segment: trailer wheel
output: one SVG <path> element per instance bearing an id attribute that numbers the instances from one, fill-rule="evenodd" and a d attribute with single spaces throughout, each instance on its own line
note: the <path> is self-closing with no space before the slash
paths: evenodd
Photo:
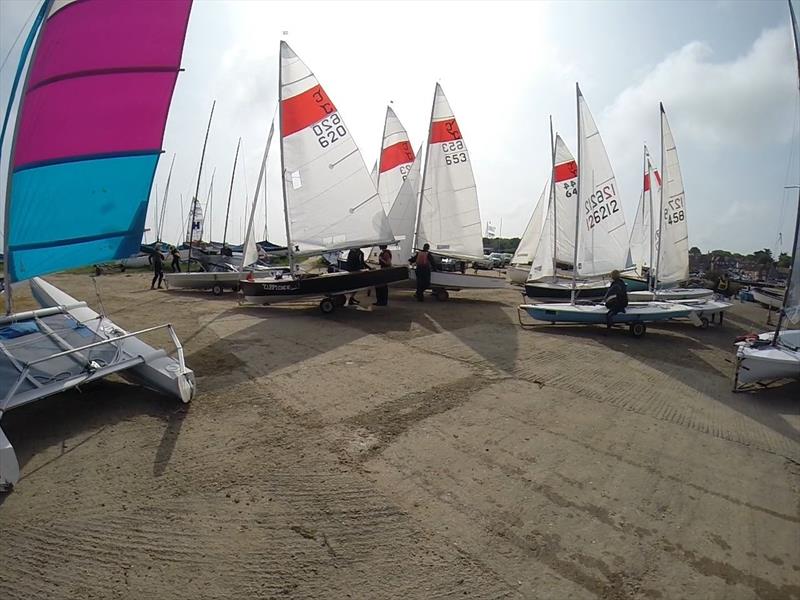
<path id="1" fill-rule="evenodd" d="M 344 295 L 340 294 L 332 297 L 333 304 L 337 307 L 344 307 L 347 301 L 347 299 L 346 295 Z"/>
<path id="2" fill-rule="evenodd" d="M 439 288 L 434 291 L 434 295 L 437 301 L 444 302 L 449 299 L 449 294 L 447 290 L 442 288 Z"/>
<path id="3" fill-rule="evenodd" d="M 636 338 L 640 338 L 645 335 L 646 331 L 646 324 L 639 322 L 634 322 L 629 326 L 629 330 L 631 334 Z"/>
<path id="4" fill-rule="evenodd" d="M 211 289 L 213 295 L 217 296 L 221 296 L 223 294 L 224 290 L 223 286 L 219 284 L 214 284 Z"/>
<path id="5" fill-rule="evenodd" d="M 701 323 L 700 327 L 702 328 L 700 329 L 708 329 L 709 325 L 709 319 L 706 317 L 701 317 L 700 319 Z"/>
<path id="6" fill-rule="evenodd" d="M 320 310 L 324 315 L 328 315 L 333 313 L 336 307 L 332 299 L 328 298 L 323 298 L 325 299 L 321 300 L 319 306 Z"/>

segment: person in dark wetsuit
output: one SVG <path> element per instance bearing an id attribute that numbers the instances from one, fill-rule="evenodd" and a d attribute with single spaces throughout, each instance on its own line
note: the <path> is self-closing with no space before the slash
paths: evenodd
<path id="1" fill-rule="evenodd" d="M 430 246 L 428 243 L 425 243 L 422 250 L 418 251 L 413 257 L 409 259 L 409 262 L 416 265 L 416 290 L 415 297 L 420 302 L 424 302 L 424 291 L 430 287 L 431 279 L 431 274 L 433 267 L 433 257 L 429 250 Z"/>
<path id="2" fill-rule="evenodd" d="M 162 283 L 164 275 L 163 268 L 164 257 L 158 249 L 155 249 L 150 258 L 153 268 L 154 275 L 151 284 L 151 289 L 155 289 L 156 281 L 158 285 L 158 289 L 162 289 Z"/>
<path id="3" fill-rule="evenodd" d="M 627 287 L 618 270 L 614 270 L 611 274 L 612 280 L 604 299 L 604 303 L 608 310 L 606 317 L 607 328 L 611 328 L 613 324 L 613 316 L 624 311 L 628 304 Z"/>
<path id="4" fill-rule="evenodd" d="M 171 264 L 172 272 L 181 272 L 180 261 L 180 254 L 176 247 L 172 245 L 170 252 L 172 259 Z"/>
<path id="5" fill-rule="evenodd" d="M 363 251 L 359 248 L 351 248 L 348 253 L 345 269 L 349 272 L 353 272 L 363 270 L 368 268 L 365 262 Z M 356 291 L 350 295 L 349 304 L 361 304 L 355 297 Z"/>
<path id="6" fill-rule="evenodd" d="M 379 264 L 381 269 L 391 268 L 392 264 L 392 254 L 386 245 L 380 245 L 379 261 Z M 375 306 L 388 306 L 388 285 L 375 286 L 376 298 Z"/>

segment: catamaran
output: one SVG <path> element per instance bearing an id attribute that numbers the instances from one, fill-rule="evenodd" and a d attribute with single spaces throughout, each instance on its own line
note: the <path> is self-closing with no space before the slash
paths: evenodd
<path id="1" fill-rule="evenodd" d="M 783 379 L 800 379 L 800 263 L 800 186 L 798 186 L 798 206 L 791 264 L 782 307 L 779 313 L 778 321 L 774 331 L 754 336 L 736 344 L 736 355 L 734 377 L 734 390 L 738 391 L 760 383 L 764 385 Z M 800 26 L 791 0 L 789 6 L 797 63 L 798 90 L 800 91 Z"/>
<path id="2" fill-rule="evenodd" d="M 576 304 L 577 276 L 598 276 L 626 264 L 629 257 L 628 238 L 614 174 L 596 125 L 583 96 L 576 83 L 578 123 L 578 173 L 575 198 L 575 235 L 572 301 L 568 303 L 538 304 L 523 304 L 519 308 L 536 320 L 550 322 L 604 323 L 608 311 L 603 304 Z M 692 307 L 665 302 L 631 302 L 625 311 L 614 316 L 612 322 L 628 324 L 633 335 L 638 337 L 645 333 L 647 322 L 689 317 L 693 315 Z M 662 153 L 666 142 L 662 138 Z M 670 164 L 661 166 L 663 171 Z M 699 322 L 698 316 L 694 314 L 694 319 Z"/>
<path id="3" fill-rule="evenodd" d="M 174 0 L 156 7 L 133 0 L 44 1 L 23 46 L 0 136 L 1 146 L 22 74 L 28 63 L 14 126 L 5 203 L 4 271 L 7 283 L 27 281 L 42 309 L 13 313 L 11 285 L 5 292 L 7 316 L 0 318 L 0 413 L 115 373 L 187 403 L 195 395 L 194 373 L 185 366 L 181 345 L 170 324 L 129 332 L 38 276 L 129 256 L 140 248 L 153 177 L 161 150 L 167 115 L 178 73 L 192 0 Z M 0 487 L 12 487 L 19 479 L 19 465 L 8 438 L 0 429 Z M 138 340 L 138 335 L 159 329 L 167 329 L 178 352 L 175 358 Z"/>
<path id="4" fill-rule="evenodd" d="M 414 239 L 412 248 L 421 249 L 427 242 L 435 256 L 452 258 L 463 263 L 483 259 L 483 244 L 477 190 L 471 165 L 471 158 L 455 117 L 441 86 L 438 82 L 435 87 L 430 120 L 427 147 L 422 174 L 415 229 L 398 232 Z M 508 287 L 504 279 L 435 270 L 431 276 L 431 288 L 437 300 L 447 300 L 449 292 L 464 289 L 496 289 Z M 415 269 L 410 270 L 412 280 L 416 281 Z"/>
<path id="5" fill-rule="evenodd" d="M 358 148 L 340 113 L 315 76 L 286 42 L 282 41 L 280 47 L 279 77 L 280 139 L 284 209 L 290 274 L 285 276 L 243 280 L 240 285 L 244 299 L 248 302 L 263 304 L 321 297 L 320 310 L 326 314 L 345 304 L 347 293 L 408 279 L 407 266 L 362 271 L 318 274 L 300 274 L 294 266 L 297 258 L 357 247 L 370 247 L 395 241 L 379 195 Z M 269 143 L 261 167 L 260 182 L 266 165 Z"/>

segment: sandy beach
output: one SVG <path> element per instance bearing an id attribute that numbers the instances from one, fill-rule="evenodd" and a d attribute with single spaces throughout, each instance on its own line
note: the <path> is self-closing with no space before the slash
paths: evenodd
<path id="1" fill-rule="evenodd" d="M 22 478 L 13 492 L 0 498 L 0 598 L 187 598 L 442 598 L 765 599 L 800 598 L 800 383 L 755 393 L 731 393 L 733 338 L 743 331 L 765 331 L 766 311 L 757 305 L 736 303 L 723 326 L 702 330 L 683 322 L 650 327 L 644 339 L 634 339 L 623 329 L 542 326 L 524 331 L 517 323 L 518 290 L 453 293 L 449 302 L 416 303 L 408 291 L 392 290 L 389 308 L 371 308 L 372 299 L 324 318 L 314 303 L 284 307 L 238 307 L 234 295 L 150 291 L 148 273 L 104 275 L 96 280 L 105 313 L 130 330 L 173 322 L 198 381 L 198 397 L 187 407 L 119 380 L 108 380 L 10 412 L 1 423 L 19 455 Z M 61 274 L 47 279 L 98 309 L 100 305 L 90 276 Z M 34 307 L 25 291 L 17 308 Z"/>

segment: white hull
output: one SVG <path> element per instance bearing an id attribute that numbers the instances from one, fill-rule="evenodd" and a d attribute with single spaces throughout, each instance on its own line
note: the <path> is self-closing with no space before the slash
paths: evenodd
<path id="1" fill-rule="evenodd" d="M 756 289 L 752 289 L 751 291 L 754 301 L 767 306 L 773 309 L 781 309 L 783 302 L 783 297 L 779 298 L 763 292 L 763 291 Z"/>
<path id="2" fill-rule="evenodd" d="M 134 356 L 142 357 L 144 362 L 120 373 L 125 379 L 179 399 L 183 402 L 189 402 L 195 394 L 195 378 L 192 370 L 180 365 L 179 361 L 171 357 L 162 349 L 156 349 L 133 336 L 117 342 L 122 352 Z M 58 288 L 39 278 L 30 279 L 31 290 L 37 302 L 44 308 L 48 307 L 67 306 L 78 304 L 77 300 Z M 68 310 L 72 316 L 91 330 L 98 332 L 106 338 L 128 333 L 108 319 L 103 317 L 87 306 Z"/>
<path id="3" fill-rule="evenodd" d="M 525 310 L 532 317 L 537 320 L 554 323 L 559 322 L 584 323 L 605 323 L 608 310 L 603 304 L 592 304 L 549 303 L 545 304 L 522 304 L 519 308 Z M 664 302 L 629 303 L 624 312 L 614 316 L 614 323 L 649 322 L 688 317 L 693 312 L 691 308 L 682 305 Z"/>
<path id="4" fill-rule="evenodd" d="M 530 273 L 530 265 L 526 266 L 509 265 L 506 269 L 506 274 L 508 281 L 514 284 L 524 285 L 528 278 Z"/>
<path id="5" fill-rule="evenodd" d="M 778 345 L 752 345 L 747 342 L 737 342 L 736 356 L 735 389 L 740 389 L 746 384 L 761 383 L 765 384 L 783 379 L 800 379 L 800 330 L 786 330 L 781 332 Z M 767 342 L 772 340 L 774 334 L 771 332 L 758 335 L 759 342 Z"/>
<path id="6" fill-rule="evenodd" d="M 701 288 L 674 288 L 661 290 L 655 293 L 648 291 L 636 291 L 628 292 L 628 297 L 630 301 L 673 301 L 703 299 L 712 297 L 714 293 L 713 290 Z"/>
<path id="7" fill-rule="evenodd" d="M 457 291 L 465 289 L 503 289 L 508 287 L 508 282 L 504 279 L 496 277 L 486 277 L 478 275 L 464 274 L 456 272 L 433 271 L 431 274 L 431 282 L 430 289 L 441 289 Z M 416 287 L 416 276 L 415 269 L 409 269 L 409 278 L 412 283 L 412 287 Z"/>
<path id="8" fill-rule="evenodd" d="M 239 280 L 243 277 L 242 273 L 236 272 L 194 272 L 190 273 L 165 273 L 164 278 L 168 289 L 194 289 L 205 290 L 210 289 L 216 285 L 220 285 L 226 288 L 236 290 L 238 287 Z"/>

